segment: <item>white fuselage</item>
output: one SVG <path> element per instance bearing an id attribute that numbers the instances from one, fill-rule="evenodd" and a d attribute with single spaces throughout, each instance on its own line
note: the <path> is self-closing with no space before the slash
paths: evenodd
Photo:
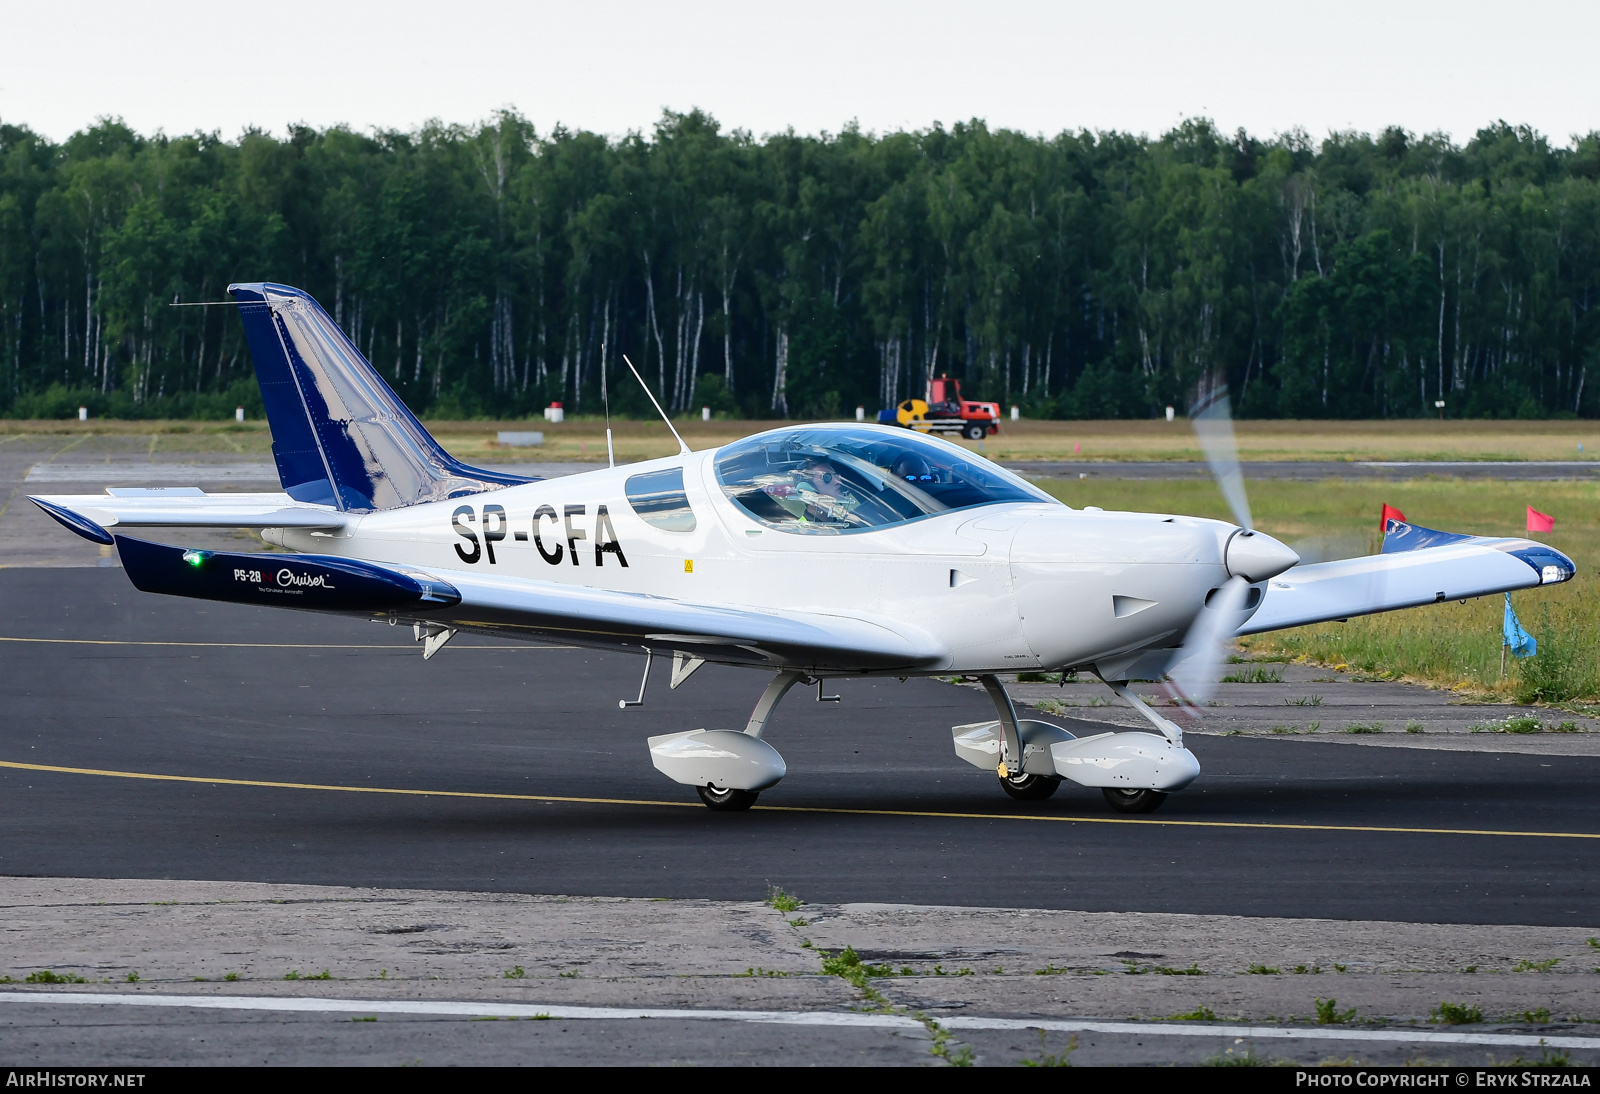
<path id="1" fill-rule="evenodd" d="M 726 497 L 716 480 L 713 450 L 530 483 L 456 499 L 350 517 L 341 535 L 294 529 L 271 530 L 270 539 L 292 549 L 425 569 L 447 582 L 454 571 L 583 586 L 761 610 L 794 611 L 858 618 L 923 632 L 948 651 L 948 662 L 926 671 L 975 673 L 1087 666 L 1137 650 L 1177 645 L 1211 591 L 1229 578 L 1224 558 L 1233 525 L 1200 518 L 1079 510 L 1048 501 L 999 503 L 946 512 L 897 525 L 842 535 L 796 535 L 762 525 Z M 697 519 L 694 531 L 667 531 L 644 522 L 628 502 L 624 484 L 633 475 L 682 466 L 685 492 Z"/>

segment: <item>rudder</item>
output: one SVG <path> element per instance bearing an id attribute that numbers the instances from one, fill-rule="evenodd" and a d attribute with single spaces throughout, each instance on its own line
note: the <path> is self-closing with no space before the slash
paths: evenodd
<path id="1" fill-rule="evenodd" d="M 534 480 L 468 466 L 453 458 L 439 445 L 314 299 L 299 289 L 272 283 L 230 284 L 228 292 L 237 301 L 273 436 L 273 452 L 283 487 L 294 499 L 357 512 L 394 508 L 467 495 Z"/>

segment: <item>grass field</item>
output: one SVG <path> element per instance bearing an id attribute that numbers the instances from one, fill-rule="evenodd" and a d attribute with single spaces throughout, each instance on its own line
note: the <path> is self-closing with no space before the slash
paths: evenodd
<path id="1" fill-rule="evenodd" d="M 1241 457 L 1247 460 L 1600 460 L 1600 423 L 1585 421 L 1446 421 L 1352 422 L 1271 420 L 1236 423 Z M 1197 460 L 1202 457 L 1186 420 L 1160 421 L 1095 422 L 1034 421 L 1004 422 L 1000 434 L 983 442 L 957 442 L 999 460 L 1077 459 L 1095 461 Z M 487 461 L 604 459 L 604 423 L 600 418 L 577 418 L 555 425 L 538 421 L 431 421 L 425 424 L 462 459 Z M 25 434 L 131 434 L 154 437 L 159 449 L 266 452 L 270 443 L 265 423 L 170 421 L 126 422 L 108 421 L 0 421 L 0 438 Z M 613 424 L 618 459 L 627 462 L 673 454 L 677 447 L 658 421 L 616 419 Z M 699 420 L 697 416 L 675 423 L 693 449 L 712 447 L 783 423 L 773 421 Z M 542 430 L 546 443 L 539 449 L 507 448 L 494 443 L 499 430 Z"/>
<path id="2" fill-rule="evenodd" d="M 1378 549 L 1378 517 L 1384 502 L 1397 507 L 1417 525 L 1487 535 L 1524 535 L 1526 505 L 1556 516 L 1556 532 L 1533 536 L 1567 553 L 1578 565 L 1577 577 L 1563 585 L 1513 594 L 1513 604 L 1526 629 L 1539 640 L 1539 657 L 1512 662 L 1506 678 L 1500 676 L 1502 597 L 1492 597 L 1409 610 L 1247 638 L 1239 644 L 1252 657 L 1293 658 L 1456 688 L 1479 697 L 1524 701 L 1600 700 L 1600 662 L 1596 638 L 1600 633 L 1600 549 L 1600 484 L 1583 482 L 1493 482 L 1452 479 L 1421 479 L 1390 483 L 1358 481 L 1255 481 L 1249 487 L 1256 526 L 1297 548 L 1308 561 L 1367 553 Z M 1040 485 L 1072 506 L 1099 505 L 1108 509 L 1169 512 L 1228 519 L 1227 508 L 1213 483 L 1201 481 L 1088 480 L 1042 480 Z"/>

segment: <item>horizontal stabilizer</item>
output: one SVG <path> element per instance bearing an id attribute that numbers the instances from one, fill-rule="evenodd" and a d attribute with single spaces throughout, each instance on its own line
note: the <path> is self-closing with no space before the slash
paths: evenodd
<path id="1" fill-rule="evenodd" d="M 451 606 L 460 599 L 449 584 L 424 573 L 329 556 L 227 553 L 168 546 L 117 535 L 115 541 L 125 572 L 140 591 L 212 600 L 329 612 L 383 613 Z"/>
<path id="2" fill-rule="evenodd" d="M 113 527 L 162 527 L 339 529 L 345 525 L 346 517 L 331 507 L 298 502 L 284 493 L 207 495 L 196 491 L 184 494 L 171 492 L 125 495 L 49 495 L 29 497 L 41 509 L 75 533 L 104 544 L 112 543 L 106 529 Z"/>
<path id="3" fill-rule="evenodd" d="M 1553 548 L 1527 539 L 1482 537 L 1445 533 L 1390 521 L 1383 553 L 1310 565 L 1297 565 L 1269 582 L 1261 606 L 1238 633 L 1250 634 L 1510 591 L 1569 580 L 1576 571 L 1571 559 Z"/>

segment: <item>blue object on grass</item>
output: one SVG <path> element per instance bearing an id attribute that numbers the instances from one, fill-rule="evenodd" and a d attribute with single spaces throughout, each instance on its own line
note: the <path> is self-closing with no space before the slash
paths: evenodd
<path id="1" fill-rule="evenodd" d="M 1534 657 L 1537 652 L 1537 641 L 1521 625 L 1512 607 L 1510 593 L 1505 593 L 1505 608 L 1503 620 L 1503 641 L 1515 657 Z"/>

